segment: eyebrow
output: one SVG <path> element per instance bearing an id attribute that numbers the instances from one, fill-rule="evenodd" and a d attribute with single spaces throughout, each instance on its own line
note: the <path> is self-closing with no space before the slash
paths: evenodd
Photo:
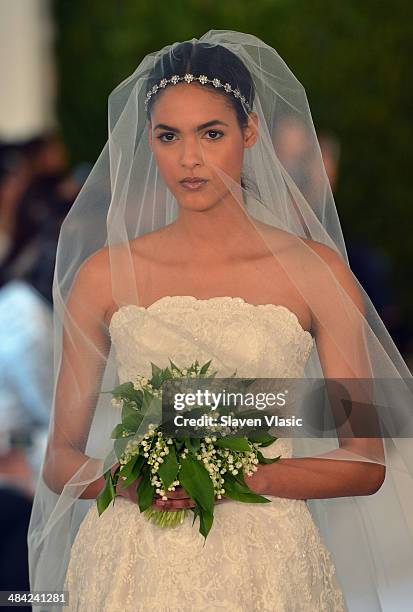
<path id="1" fill-rule="evenodd" d="M 214 120 L 209 121 L 198 126 L 197 125 L 196 131 L 199 131 L 213 125 L 223 125 L 229 127 L 226 123 L 218 119 L 214 119 Z M 172 132 L 180 133 L 180 129 L 169 126 L 165 124 L 157 124 L 154 128 L 154 130 L 159 129 L 163 129 L 168 130 Z"/>

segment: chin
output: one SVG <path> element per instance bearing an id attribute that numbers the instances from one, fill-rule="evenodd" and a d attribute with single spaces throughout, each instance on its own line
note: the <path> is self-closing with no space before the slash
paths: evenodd
<path id="1" fill-rule="evenodd" d="M 187 203 L 180 201 L 182 202 L 178 202 L 178 204 L 181 209 L 188 210 L 196 212 L 203 212 L 213 208 L 216 206 L 216 202 L 207 202 L 203 201 Z"/>

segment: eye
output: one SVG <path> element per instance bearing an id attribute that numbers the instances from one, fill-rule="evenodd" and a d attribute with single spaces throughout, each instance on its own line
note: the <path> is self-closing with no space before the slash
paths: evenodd
<path id="1" fill-rule="evenodd" d="M 172 136 L 174 138 L 175 134 L 171 132 L 164 132 L 157 136 L 157 138 L 163 142 L 171 142 L 175 141 L 171 138 L 167 138 L 167 137 Z M 222 131 L 218 130 L 209 130 L 205 133 L 211 135 L 216 135 L 211 138 L 207 138 L 207 139 L 216 140 L 220 139 L 224 134 Z"/>
<path id="2" fill-rule="evenodd" d="M 174 141 L 167 139 L 169 140 L 163 140 L 163 137 L 166 136 L 173 136 L 175 135 L 171 132 L 165 132 L 156 137 L 163 142 L 172 142 Z"/>
<path id="3" fill-rule="evenodd" d="M 209 138 L 207 139 L 217 140 L 221 138 L 224 134 L 222 131 L 218 130 L 209 130 L 209 131 L 205 133 L 210 134 L 217 134 L 221 135 L 219 137 Z"/>

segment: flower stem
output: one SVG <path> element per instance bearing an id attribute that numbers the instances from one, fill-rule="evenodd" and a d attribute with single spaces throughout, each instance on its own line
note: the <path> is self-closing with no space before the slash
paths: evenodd
<path id="1" fill-rule="evenodd" d="M 146 509 L 143 513 L 148 520 L 160 527 L 175 527 L 183 523 L 185 518 L 188 513 L 188 509 L 182 509 L 174 511 L 157 510 L 150 507 Z"/>

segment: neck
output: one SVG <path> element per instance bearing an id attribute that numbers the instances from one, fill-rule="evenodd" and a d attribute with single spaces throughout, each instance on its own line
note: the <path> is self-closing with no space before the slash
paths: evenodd
<path id="1" fill-rule="evenodd" d="M 231 193 L 228 193 L 212 207 L 202 211 L 191 210 L 181 207 L 176 221 L 173 223 L 176 237 L 181 240 L 187 245 L 191 252 L 201 256 L 210 254 L 211 250 L 218 255 L 229 255 L 240 250 L 245 251 L 247 247 L 253 248 L 262 243 L 255 228 L 254 224 L 244 207 Z"/>

